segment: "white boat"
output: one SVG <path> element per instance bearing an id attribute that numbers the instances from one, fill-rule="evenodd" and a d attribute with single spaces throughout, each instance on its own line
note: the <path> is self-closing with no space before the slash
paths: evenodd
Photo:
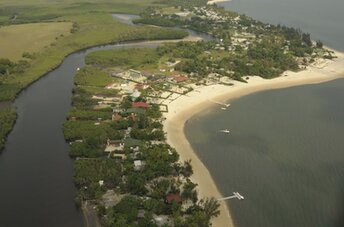
<path id="1" fill-rule="evenodd" d="M 235 196 L 240 200 L 244 200 L 244 197 L 237 192 L 233 192 L 234 196 Z"/>
<path id="2" fill-rule="evenodd" d="M 220 132 L 226 133 L 229 134 L 231 132 L 227 129 L 222 129 L 224 130 L 220 130 Z"/>
<path id="3" fill-rule="evenodd" d="M 224 107 L 221 108 L 222 110 L 226 110 L 226 108 Z"/>
<path id="4" fill-rule="evenodd" d="M 227 108 L 230 107 L 231 104 L 224 104 Z"/>
<path id="5" fill-rule="evenodd" d="M 81 68 L 77 68 L 77 71 L 81 70 L 79 69 Z"/>

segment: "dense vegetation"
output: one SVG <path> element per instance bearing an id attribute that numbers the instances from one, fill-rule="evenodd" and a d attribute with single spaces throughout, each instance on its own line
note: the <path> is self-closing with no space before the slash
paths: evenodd
<path id="1" fill-rule="evenodd" d="M 190 74 L 195 74 L 200 77 L 204 77 L 211 73 L 215 73 L 229 77 L 238 80 L 243 80 L 244 76 L 255 75 L 265 78 L 271 78 L 279 76 L 283 72 L 287 70 L 297 71 L 300 65 L 306 65 L 315 61 L 316 57 L 332 58 L 331 53 L 321 49 L 323 45 L 321 41 L 317 41 L 315 45 L 311 39 L 310 34 L 301 32 L 301 30 L 279 25 L 277 26 L 262 23 L 246 16 L 224 10 L 215 6 L 207 6 L 195 3 L 197 7 L 193 6 L 185 7 L 175 7 L 182 15 L 172 12 L 165 13 L 161 8 L 155 7 L 147 8 L 135 22 L 165 26 L 178 26 L 206 33 L 213 35 L 217 39 L 212 42 L 202 43 L 181 43 L 166 45 L 158 49 L 160 56 L 166 55 L 170 58 L 177 58 L 181 59 L 181 63 L 177 65 L 175 69 Z"/>
<path id="2" fill-rule="evenodd" d="M 117 66 L 124 68 L 158 65 L 161 55 L 156 49 L 143 48 L 131 50 L 101 51 L 92 53 L 86 57 L 88 65 L 80 70 L 75 78 L 76 86 L 73 93 L 73 108 L 68 115 L 68 120 L 64 125 L 64 133 L 66 140 L 70 142 L 70 155 L 75 159 L 75 181 L 78 191 L 75 201 L 79 204 L 86 200 L 93 202 L 97 209 L 101 221 L 104 226 L 158 226 L 154 217 L 168 217 L 164 226 L 209 226 L 211 218 L 218 215 L 218 202 L 210 199 L 199 200 L 196 190 L 196 185 L 188 179 L 193 173 L 190 162 L 180 163 L 178 153 L 165 142 L 165 135 L 162 129 L 162 115 L 157 104 L 151 104 L 148 109 L 138 109 L 132 108 L 133 100 L 128 96 L 104 106 L 95 101 L 94 96 L 100 96 L 108 98 L 120 96 L 120 91 L 104 88 L 109 82 L 120 83 L 120 80 L 113 77 L 108 69 Z M 104 200 L 104 195 L 113 192 L 119 200 L 111 206 L 107 206 Z M 179 195 L 185 205 L 179 202 L 166 202 L 166 196 L 170 194 Z M 119 150 L 111 151 L 106 151 L 110 143 L 123 143 Z M 145 102 L 146 97 L 142 96 L 134 100 Z M 113 119 L 113 110 L 120 111 L 116 113 L 119 118 Z M 140 166 L 134 163 L 140 161 Z M 183 177 L 188 180 L 179 180 Z M 147 58 L 152 60 L 147 62 Z"/>
<path id="3" fill-rule="evenodd" d="M 14 125 L 16 118 L 16 113 L 14 108 L 0 108 L 0 153 L 3 148 L 4 148 L 5 140 L 5 139 L 7 135 L 11 130 L 13 125 Z"/>

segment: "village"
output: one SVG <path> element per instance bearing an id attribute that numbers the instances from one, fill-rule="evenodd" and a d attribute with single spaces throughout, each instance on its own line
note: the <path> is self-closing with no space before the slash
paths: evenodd
<path id="1" fill-rule="evenodd" d="M 192 217 L 198 212 L 204 212 L 204 221 L 209 222 L 212 217 L 217 215 L 217 200 L 211 199 L 199 200 L 195 184 L 189 178 L 193 171 L 189 160 L 181 163 L 175 150 L 166 143 L 165 135 L 162 129 L 163 113 L 168 111 L 168 104 L 179 97 L 185 95 L 197 87 L 195 79 L 184 73 L 176 73 L 173 67 L 178 63 L 166 61 L 163 69 L 157 70 L 157 75 L 134 69 L 119 70 L 119 68 L 94 71 L 87 67 L 79 70 L 76 76 L 76 86 L 73 97 L 73 107 L 64 126 L 65 139 L 70 143 L 70 154 L 75 160 L 75 181 L 79 190 L 76 201 L 89 210 L 93 210 L 99 214 L 102 222 L 106 223 L 115 218 L 117 214 L 108 213 L 115 207 L 121 207 L 120 212 L 126 213 L 130 209 L 137 209 L 137 216 L 128 218 L 129 222 L 139 223 L 148 221 L 156 226 L 171 226 L 177 221 L 188 222 L 192 223 L 198 220 Z M 104 79 L 101 83 L 92 81 L 95 77 Z M 179 213 L 178 218 L 174 217 L 175 212 Z M 205 212 L 207 206 L 211 209 Z M 166 71 L 171 75 L 164 75 Z"/>
<path id="2" fill-rule="evenodd" d="M 146 48 L 107 50 L 90 53 L 86 58 L 86 66 L 77 72 L 73 94 L 73 108 L 68 115 L 68 120 L 64 125 L 64 135 L 70 146 L 70 156 L 75 158 L 75 181 L 78 191 L 76 202 L 81 206 L 87 206 L 96 212 L 103 225 L 118 226 L 121 220 L 125 223 L 134 223 L 140 226 L 174 226 L 177 222 L 182 226 L 200 226 L 199 223 L 209 224 L 211 219 L 219 214 L 219 202 L 213 198 L 198 198 L 197 185 L 189 179 L 193 172 L 190 160 L 180 163 L 178 153 L 166 141 L 166 136 L 163 130 L 164 114 L 169 112 L 168 105 L 177 99 L 205 86 L 218 84 L 232 86 L 236 80 L 246 83 L 250 76 L 259 76 L 263 78 L 271 78 L 283 75 L 286 70 L 298 71 L 313 63 L 325 62 L 333 57 L 330 51 L 324 50 L 320 42 L 311 42 L 309 36 L 297 30 L 281 27 L 273 27 L 230 12 L 223 12 L 219 9 L 207 6 L 188 9 L 174 16 L 159 13 L 147 14 L 149 18 L 160 23 L 173 18 L 176 24 L 181 23 L 189 29 L 198 29 L 211 35 L 215 38 L 209 41 L 168 43 L 154 49 Z"/>

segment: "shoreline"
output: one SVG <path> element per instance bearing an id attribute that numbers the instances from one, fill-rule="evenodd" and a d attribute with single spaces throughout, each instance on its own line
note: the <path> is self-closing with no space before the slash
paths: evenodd
<path id="1" fill-rule="evenodd" d="M 194 88 L 195 90 L 172 101 L 168 105 L 169 112 L 164 114 L 165 119 L 164 124 L 164 130 L 167 134 L 167 143 L 174 147 L 180 156 L 180 161 L 184 161 L 190 159 L 192 160 L 191 164 L 194 171 L 191 180 L 198 184 L 198 192 L 200 197 L 211 197 L 220 198 L 228 195 L 222 195 L 208 170 L 192 148 L 189 142 L 186 138 L 184 131 L 185 123 L 194 115 L 212 106 L 218 105 L 213 101 L 222 102 L 235 99 L 240 97 L 261 91 L 285 88 L 294 86 L 321 83 L 340 78 L 344 78 L 344 53 L 333 50 L 337 57 L 333 60 L 326 60 L 316 65 L 308 66 L 305 70 L 297 72 L 286 71 L 282 76 L 272 79 L 263 79 L 257 76 L 253 76 L 249 77 L 248 83 L 234 81 L 232 86 L 219 85 L 219 84 Z M 220 202 L 220 215 L 212 220 L 213 227 L 234 226 L 230 213 L 230 208 L 226 202 Z"/>
<path id="2" fill-rule="evenodd" d="M 233 1 L 231 0 L 211 0 L 207 2 L 207 5 L 211 5 L 219 3 L 228 2 Z"/>

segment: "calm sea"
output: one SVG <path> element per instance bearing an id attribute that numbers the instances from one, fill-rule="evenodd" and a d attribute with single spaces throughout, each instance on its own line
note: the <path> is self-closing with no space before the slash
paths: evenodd
<path id="1" fill-rule="evenodd" d="M 337 227 L 344 226 L 344 101 L 344 78 L 321 84 L 303 86 L 257 93 L 231 101 L 232 106 L 226 111 L 221 110 L 219 106 L 215 106 L 195 116 L 189 120 L 185 128 L 186 135 L 199 156 L 211 172 L 223 195 L 231 195 L 234 190 L 246 197 L 244 201 L 234 200 L 229 201 L 231 212 L 237 227 L 285 227 Z M 344 1 L 335 0 L 325 1 L 315 1 L 250 0 L 232 1 L 234 2 L 221 4 L 235 11 L 241 12 L 266 22 L 286 24 L 290 26 L 298 27 L 312 34 L 315 39 L 320 39 L 333 48 L 344 50 L 344 22 L 344 16 L 341 12 L 344 7 Z M 231 129 L 231 134 L 223 134 L 218 131 L 226 128 Z"/>

